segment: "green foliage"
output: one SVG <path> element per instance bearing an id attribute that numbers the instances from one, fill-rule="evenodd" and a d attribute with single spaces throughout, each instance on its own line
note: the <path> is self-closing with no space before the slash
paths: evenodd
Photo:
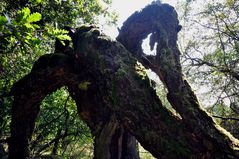
<path id="1" fill-rule="evenodd" d="M 3 25 L 7 24 L 7 22 L 8 22 L 6 17 L 4 16 L 0 16 L 0 22 L 1 30 L 3 30 Z"/>
<path id="2" fill-rule="evenodd" d="M 20 2 L 16 2 L 15 0 L 6 0 L 6 8 L 9 10 L 16 12 L 19 8 L 28 7 L 32 10 L 38 12 L 43 15 L 42 20 L 42 24 L 44 25 L 47 23 L 52 25 L 53 24 L 58 24 L 60 28 L 67 25 L 76 25 L 76 21 L 78 23 L 92 23 L 96 24 L 98 20 L 98 16 L 100 15 L 104 15 L 105 17 L 109 17 L 114 14 L 108 12 L 107 8 L 110 3 L 111 5 L 111 0 L 104 0 L 103 2 L 98 0 L 34 0 L 26 1 L 20 0 Z"/>
<path id="3" fill-rule="evenodd" d="M 55 38 L 56 38 L 64 45 L 65 45 L 64 43 L 64 39 L 65 40 L 71 41 L 72 40 L 70 36 L 68 35 L 68 31 L 67 31 L 63 29 L 53 28 L 49 27 L 48 29 L 47 27 L 48 32 L 48 36 Z"/>
<path id="4" fill-rule="evenodd" d="M 38 52 L 41 43 L 41 39 L 37 36 L 37 30 L 40 26 L 34 23 L 41 19 L 41 15 L 38 13 L 31 13 L 29 8 L 23 8 L 22 10 L 18 11 L 15 18 L 11 19 L 6 15 L 1 17 L 0 30 L 1 34 L 0 35 L 0 59 L 1 63 L 0 64 L 1 68 L 0 81 L 2 83 L 1 88 L 6 91 L 0 93 L 6 94 L 9 90 L 13 83 L 21 77 L 26 73 L 30 71 L 31 66 L 33 62 L 39 55 L 33 53 L 34 51 Z"/>
<path id="5" fill-rule="evenodd" d="M 29 1 L 33 4 L 39 4 L 43 1 L 41 0 L 31 0 Z"/>
<path id="6" fill-rule="evenodd" d="M 31 144 L 31 148 L 32 156 L 53 156 L 56 158 L 61 156 L 65 156 L 65 158 L 69 158 L 76 155 L 81 156 L 92 154 L 92 139 L 89 128 L 81 121 L 77 112 L 76 106 L 74 101 L 70 97 L 66 89 L 62 88 L 51 95 L 47 96 L 44 100 L 41 106 L 41 110 L 37 123 L 36 121 L 36 126 Z"/>
<path id="7" fill-rule="evenodd" d="M 36 48 L 38 47 L 40 43 L 40 39 L 35 36 L 34 35 L 34 34 L 38 28 L 39 30 L 39 25 L 33 23 L 41 20 L 41 14 L 36 12 L 31 14 L 30 9 L 26 7 L 21 10 L 17 12 L 16 18 L 11 20 L 7 15 L 3 16 L 1 16 L 0 21 L 0 30 L 2 33 L 1 38 L 2 36 L 0 48 L 0 53 L 6 53 L 10 52 L 15 48 L 19 46 L 20 50 L 26 52 L 27 50 L 27 46 L 31 48 Z"/>

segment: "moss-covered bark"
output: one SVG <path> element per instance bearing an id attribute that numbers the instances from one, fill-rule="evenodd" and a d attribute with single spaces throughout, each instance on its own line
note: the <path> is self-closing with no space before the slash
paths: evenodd
<path id="1" fill-rule="evenodd" d="M 128 49 L 131 51 L 132 55 L 138 59 L 146 67 L 151 69 L 157 74 L 168 89 L 168 100 L 174 109 L 179 113 L 182 118 L 182 122 L 191 132 L 196 140 L 200 143 L 197 148 L 197 152 L 194 152 L 192 156 L 199 158 L 235 158 L 238 154 L 238 140 L 231 136 L 231 135 L 214 123 L 212 119 L 205 111 L 201 109 L 196 97 L 187 81 L 183 77 L 180 62 L 180 53 L 177 47 L 177 34 L 181 27 L 178 23 L 177 14 L 173 7 L 166 4 L 156 4 L 154 5 L 149 5 L 140 12 L 133 14 L 124 24 L 117 39 L 119 41 Z M 142 52 L 141 44 L 143 39 L 150 33 L 152 33 L 150 40 L 150 46 L 153 47 L 156 43 L 156 56 L 148 56 Z"/>
<path id="2" fill-rule="evenodd" d="M 34 122 L 37 116 L 39 109 L 39 105 L 44 97 L 62 86 L 67 86 L 70 94 L 77 104 L 78 112 L 82 118 L 90 128 L 95 139 L 95 159 L 132 158 L 139 158 L 135 150 L 136 146 L 134 137 L 140 142 L 142 146 L 150 152 L 157 158 L 166 159 L 179 159 L 196 158 L 200 159 L 223 158 L 230 158 L 234 159 L 238 158 L 238 141 L 231 136 L 227 135 L 220 131 L 211 118 L 205 112 L 201 110 L 196 98 L 190 87 L 183 78 L 179 58 L 179 52 L 176 45 L 177 37 L 177 33 L 180 27 L 174 9 L 168 5 L 155 4 L 147 7 L 139 13 L 136 13 L 125 22 L 117 39 L 122 43 L 114 41 L 102 34 L 96 29 L 92 27 L 88 27 L 80 28 L 75 34 L 78 40 L 74 45 L 74 56 L 59 54 L 46 55 L 39 59 L 35 64 L 31 73 L 15 84 L 12 89 L 12 94 L 14 97 L 14 101 L 12 114 L 11 135 L 9 146 L 10 153 L 9 158 L 18 158 L 22 159 L 26 158 L 28 142 L 31 138 L 34 127 Z M 140 68 L 137 61 L 142 62 L 147 68 L 151 68 L 160 78 L 168 89 L 168 100 L 182 118 L 176 116 L 163 106 L 155 91 L 151 86 L 148 78 Z M 142 52 L 141 45 L 143 39 L 152 31 L 151 45 L 157 41 L 157 55 L 154 57 L 148 57 Z M 87 83 L 87 89 L 81 85 Z"/>

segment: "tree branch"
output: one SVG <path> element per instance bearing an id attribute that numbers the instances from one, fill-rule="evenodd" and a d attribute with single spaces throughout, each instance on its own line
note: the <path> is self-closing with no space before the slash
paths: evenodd
<path id="1" fill-rule="evenodd" d="M 239 118 L 227 117 L 223 117 L 215 115 L 214 115 L 211 117 L 218 118 L 225 120 L 234 120 L 239 121 Z"/>

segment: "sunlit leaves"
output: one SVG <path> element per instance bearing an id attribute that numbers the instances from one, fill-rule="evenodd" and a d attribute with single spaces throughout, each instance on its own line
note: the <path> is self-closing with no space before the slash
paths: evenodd
<path id="1" fill-rule="evenodd" d="M 40 2 L 41 4 L 42 0 L 30 0 L 30 2 L 39 4 Z"/>
<path id="2" fill-rule="evenodd" d="M 35 25 L 34 22 L 37 22 L 41 20 L 41 14 L 39 13 L 31 13 L 30 9 L 26 7 L 19 11 L 18 12 L 16 18 L 11 20 L 11 23 L 7 23 L 8 21 L 6 17 L 2 16 L 1 15 L 0 22 L 0 28 L 2 31 L 2 35 L 0 35 L 4 38 L 5 42 L 4 44 L 5 46 L 5 50 L 3 50 L 3 53 L 9 53 L 11 52 L 13 48 L 15 48 L 19 47 L 21 51 L 27 51 L 27 46 L 30 47 L 38 47 L 40 43 L 40 39 L 39 39 L 34 35 L 36 31 L 39 27 L 36 23 Z"/>
<path id="3" fill-rule="evenodd" d="M 71 41 L 72 40 L 70 36 L 68 35 L 68 31 L 63 29 L 54 28 L 50 27 L 47 28 L 48 31 L 48 35 L 52 37 L 56 38 L 61 41 L 63 45 L 65 45 L 64 43 L 64 39 L 65 40 Z"/>
<path id="4" fill-rule="evenodd" d="M 27 19 L 27 21 L 28 23 L 40 21 L 41 19 L 41 14 L 39 13 L 34 13 L 30 15 L 29 16 Z"/>
<path id="5" fill-rule="evenodd" d="M 27 18 L 30 14 L 30 9 L 28 8 L 23 8 L 22 10 L 18 11 L 18 16 L 17 14 L 16 21 L 17 23 L 24 22 L 25 22 Z"/>
<path id="6" fill-rule="evenodd" d="M 6 17 L 4 16 L 0 16 L 0 26 L 5 25 L 8 21 Z"/>

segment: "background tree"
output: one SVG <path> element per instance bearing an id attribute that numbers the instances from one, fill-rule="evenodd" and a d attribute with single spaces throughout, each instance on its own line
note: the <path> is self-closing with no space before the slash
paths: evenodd
<path id="1" fill-rule="evenodd" d="M 203 104 L 207 109 L 221 125 L 225 127 L 236 136 L 238 137 L 239 111 L 239 102 L 238 89 L 239 61 L 238 57 L 239 53 L 238 46 L 239 46 L 238 31 L 239 27 L 238 23 L 239 7 L 239 2 L 234 0 L 206 1 L 208 2 L 196 0 L 194 1 L 185 1 L 181 3 L 178 3 L 178 7 L 180 15 L 183 28 L 180 34 L 179 42 L 183 55 L 182 57 L 185 73 L 187 77 L 194 86 L 194 88 L 197 92 Z"/>

